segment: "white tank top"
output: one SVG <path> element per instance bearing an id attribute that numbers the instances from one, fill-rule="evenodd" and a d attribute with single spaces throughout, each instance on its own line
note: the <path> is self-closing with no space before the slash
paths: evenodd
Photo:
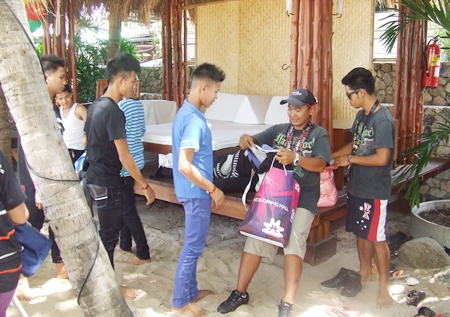
<path id="1" fill-rule="evenodd" d="M 66 145 L 68 149 L 81 150 L 85 150 L 83 143 L 83 139 L 85 134 L 84 129 L 85 122 L 75 117 L 75 111 L 77 104 L 74 102 L 66 119 L 63 116 L 63 109 L 64 108 L 60 107 L 60 113 L 64 128 L 63 138 Z"/>

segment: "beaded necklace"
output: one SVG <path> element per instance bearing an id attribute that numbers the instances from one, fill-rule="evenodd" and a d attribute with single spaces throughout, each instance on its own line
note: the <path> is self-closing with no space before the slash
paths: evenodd
<path id="1" fill-rule="evenodd" d="M 301 131 L 301 133 L 297 140 L 295 147 L 295 153 L 299 153 L 300 150 L 309 133 L 313 126 L 313 125 L 309 120 Z M 287 148 L 291 150 L 294 150 L 292 143 L 293 138 L 294 136 L 294 132 L 295 130 L 293 125 L 291 124 L 288 130 L 286 140 Z"/>

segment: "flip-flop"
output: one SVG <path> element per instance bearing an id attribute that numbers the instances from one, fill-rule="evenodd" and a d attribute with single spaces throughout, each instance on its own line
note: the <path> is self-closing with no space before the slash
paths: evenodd
<path id="1" fill-rule="evenodd" d="M 349 308 L 344 306 L 340 306 L 338 307 L 327 307 L 325 311 L 328 315 L 338 317 L 359 317 L 361 316 L 360 312 L 352 310 Z"/>
<path id="2" fill-rule="evenodd" d="M 390 278 L 388 279 L 391 280 L 395 280 L 402 279 L 406 278 L 410 276 L 409 274 L 405 274 L 404 271 L 404 270 L 399 269 L 401 270 L 396 270 L 392 273 Z"/>
<path id="3" fill-rule="evenodd" d="M 428 307 L 423 306 L 419 308 L 417 316 L 434 317 L 436 316 L 436 313 Z"/>
<path id="4" fill-rule="evenodd" d="M 426 296 L 425 292 L 421 291 L 413 290 L 409 292 L 406 297 L 406 301 L 407 305 L 412 306 L 417 306 L 418 303 L 423 300 Z"/>
<path id="5" fill-rule="evenodd" d="M 419 284 L 420 282 L 416 278 L 412 277 L 409 276 L 404 279 L 394 279 L 392 284 L 396 285 L 400 284 L 401 285 L 405 285 L 414 286 Z"/>

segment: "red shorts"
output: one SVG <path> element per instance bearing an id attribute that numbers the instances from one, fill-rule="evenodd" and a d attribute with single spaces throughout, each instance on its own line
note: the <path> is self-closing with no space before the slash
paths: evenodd
<path id="1" fill-rule="evenodd" d="M 372 242 L 386 241 L 385 227 L 387 216 L 387 210 L 388 200 L 370 199 L 356 197 L 347 192 L 348 198 L 348 211 L 346 221 L 346 232 L 353 232 L 356 236 Z"/>

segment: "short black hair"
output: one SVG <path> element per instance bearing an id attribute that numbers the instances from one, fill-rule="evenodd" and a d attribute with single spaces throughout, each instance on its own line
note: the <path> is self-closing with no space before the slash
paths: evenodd
<path id="1" fill-rule="evenodd" d="M 72 90 L 69 84 L 66 84 L 64 87 L 64 88 L 60 93 L 66 92 L 70 94 L 72 93 Z"/>
<path id="2" fill-rule="evenodd" d="M 129 53 L 119 53 L 114 57 L 107 61 L 105 74 L 109 84 L 115 80 L 116 76 L 120 76 L 125 79 L 129 76 L 131 71 L 135 71 L 136 73 L 140 73 L 141 67 L 139 61 Z"/>
<path id="3" fill-rule="evenodd" d="M 347 86 L 354 90 L 361 88 L 365 90 L 370 94 L 374 94 L 375 90 L 375 80 L 370 70 L 361 67 L 357 67 L 350 71 L 342 80 L 342 84 Z"/>
<path id="4" fill-rule="evenodd" d="M 224 81 L 226 76 L 222 69 L 212 64 L 208 63 L 203 63 L 196 67 L 192 73 L 191 78 L 192 76 L 192 80 L 203 80 L 213 82 L 222 82 Z"/>
<path id="5" fill-rule="evenodd" d="M 65 68 L 65 60 L 61 57 L 54 55 L 43 55 L 40 59 L 42 67 L 44 71 L 44 73 L 47 73 L 51 74 L 57 71 L 59 67 L 61 67 Z"/>

